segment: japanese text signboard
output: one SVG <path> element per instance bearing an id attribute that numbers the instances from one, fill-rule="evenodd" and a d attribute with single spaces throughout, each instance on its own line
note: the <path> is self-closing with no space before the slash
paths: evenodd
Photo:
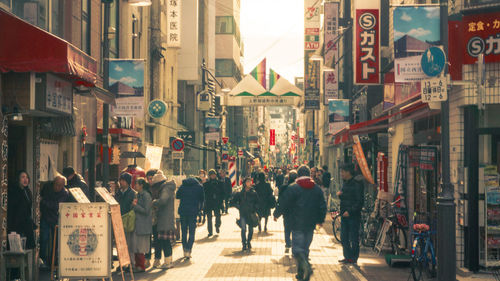
<path id="1" fill-rule="evenodd" d="M 111 237 L 110 226 L 107 203 L 61 203 L 59 208 L 60 212 L 59 223 L 59 278 L 104 278 L 110 276 L 110 266 L 111 256 L 110 249 Z"/>
<path id="2" fill-rule="evenodd" d="M 328 2 L 324 4 L 324 30 L 325 28 L 324 37 L 324 65 L 333 69 L 332 70 L 324 71 L 324 104 L 328 105 L 328 99 L 339 99 L 338 90 L 338 67 L 336 63 L 339 58 L 338 40 L 339 34 L 339 2 Z"/>
<path id="3" fill-rule="evenodd" d="M 305 0 L 304 3 L 305 12 L 304 17 L 304 40 L 305 44 L 304 49 L 307 50 L 314 50 L 319 49 L 320 20 L 320 6 L 321 2 L 316 0 Z"/>
<path id="4" fill-rule="evenodd" d="M 379 15 L 380 11 L 380 1 L 375 1 L 361 0 L 355 2 L 356 6 L 355 21 L 356 21 L 355 38 L 355 81 L 356 84 L 380 84 L 380 19 Z"/>
<path id="5" fill-rule="evenodd" d="M 270 129 L 270 146 L 274 146 L 276 145 L 275 136 L 275 129 Z"/>
<path id="6" fill-rule="evenodd" d="M 320 109 L 320 61 L 314 61 L 310 59 L 318 48 L 319 49 L 320 14 L 320 9 L 321 1 L 313 0 L 304 0 L 304 7 L 305 11 L 304 16 L 304 33 L 305 37 L 304 56 L 304 107 L 306 110 L 311 109 L 311 110 Z"/>
<path id="7" fill-rule="evenodd" d="M 496 12 L 494 13 L 481 14 L 465 16 L 463 18 L 463 31 L 464 40 L 462 41 L 465 46 L 465 50 L 463 62 L 465 64 L 472 64 L 476 63 L 478 54 L 484 53 L 486 63 L 493 62 L 500 62 L 500 12 Z"/>
<path id="8" fill-rule="evenodd" d="M 144 72 L 145 60 L 128 59 L 113 59 L 109 61 L 109 91 L 116 95 L 116 106 L 112 106 L 112 112 L 114 116 L 121 117 L 134 117 L 140 120 L 144 119 Z"/>
<path id="9" fill-rule="evenodd" d="M 305 51 L 305 64 L 306 64 L 304 76 L 304 106 L 306 110 L 310 109 L 314 110 L 316 109 L 320 109 L 320 61 L 314 61 L 310 60 L 311 56 L 313 55 L 314 51 Z"/>
<path id="10" fill-rule="evenodd" d="M 423 102 L 430 102 L 443 101 L 447 100 L 447 82 L 445 77 L 441 77 L 439 78 L 434 78 L 423 80 L 422 82 L 421 97 Z"/>
<path id="11" fill-rule="evenodd" d="M 167 0 L 167 39 L 167 47 L 180 48 L 181 44 L 181 0 Z"/>

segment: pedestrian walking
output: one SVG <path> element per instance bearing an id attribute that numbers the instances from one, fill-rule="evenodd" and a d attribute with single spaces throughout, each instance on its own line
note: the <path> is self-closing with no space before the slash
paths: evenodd
<path id="1" fill-rule="evenodd" d="M 176 186 L 174 180 L 168 180 L 160 169 L 158 172 L 153 176 L 151 189 L 153 196 L 153 200 L 152 204 L 156 219 L 153 223 L 156 227 L 158 239 L 155 242 L 155 261 L 153 265 L 155 268 L 170 269 L 173 265 L 171 241 L 175 241 L 175 208 L 174 203 Z M 161 263 L 162 251 L 164 256 L 164 260 L 163 264 Z"/>
<path id="2" fill-rule="evenodd" d="M 278 202 L 276 206 L 275 210 L 273 214 L 275 222 L 281 216 L 283 215 L 284 232 L 285 238 L 285 253 L 289 253 L 289 249 L 290 249 L 292 245 L 291 240 L 291 210 L 285 209 L 282 203 L 285 191 L 287 190 L 290 185 L 294 184 L 296 179 L 298 178 L 298 174 L 295 170 L 291 170 L 288 175 L 288 181 L 286 185 L 282 185 L 279 189 L 279 193 Z"/>
<path id="3" fill-rule="evenodd" d="M 341 166 L 341 176 L 344 182 L 342 188 L 337 194 L 340 199 L 341 230 L 341 238 L 344 258 L 338 262 L 356 264 L 359 256 L 359 232 L 362 208 L 364 199 L 363 194 L 363 184 L 354 178 L 355 172 L 354 164 L 347 163 Z"/>
<path id="4" fill-rule="evenodd" d="M 328 170 L 328 166 L 326 165 L 325 165 L 321 168 L 323 169 L 322 184 L 323 189 L 325 196 L 325 200 L 327 203 L 328 204 L 330 192 L 329 193 L 331 181 L 331 174 Z"/>
<path id="5" fill-rule="evenodd" d="M 215 224 L 216 232 L 219 233 L 221 224 L 221 216 L 220 212 L 222 208 L 222 203 L 224 195 L 224 192 L 221 184 L 217 178 L 217 172 L 212 168 L 209 172 L 209 178 L 203 185 L 205 199 L 204 206 L 204 212 L 207 217 L 207 223 L 208 237 L 213 236 L 213 224 L 212 217 L 215 216 Z"/>
<path id="6" fill-rule="evenodd" d="M 264 172 L 259 172 L 257 175 L 257 183 L 255 186 L 255 190 L 260 198 L 257 212 L 259 216 L 258 230 L 261 232 L 261 221 L 264 217 L 264 231 L 267 232 L 267 228 L 268 218 L 270 215 L 270 210 L 275 207 L 276 202 L 273 193 L 272 189 L 269 183 L 265 181 L 265 176 Z"/>
<path id="7" fill-rule="evenodd" d="M 152 228 L 152 235 L 150 235 L 150 239 L 149 248 L 148 252 L 146 252 L 145 257 L 145 268 L 149 268 L 151 265 L 150 259 L 151 261 L 152 248 L 154 244 L 154 241 L 157 241 L 157 228 L 155 223 Z M 158 169 L 151 169 L 146 172 L 146 179 L 148 184 L 145 187 L 146 191 L 150 193 L 150 194 L 153 199 L 152 190 L 151 192 L 152 181 L 154 176 L 158 171 Z M 152 222 L 156 222 L 156 218 L 154 217 L 156 213 L 156 212 L 152 206 L 151 214 L 152 220 Z"/>
<path id="8" fill-rule="evenodd" d="M 190 259 L 193 245 L 195 240 L 196 224 L 196 217 L 199 211 L 202 209 L 204 200 L 204 194 L 202 185 L 195 177 L 190 177 L 183 180 L 176 194 L 176 198 L 180 200 L 178 211 L 180 217 L 182 237 L 182 244 L 185 258 Z"/>
<path id="9" fill-rule="evenodd" d="M 219 178 L 220 182 L 222 185 L 224 193 L 223 204 L 223 213 L 227 215 L 228 211 L 230 199 L 232 195 L 232 189 L 231 180 L 227 177 L 226 172 L 225 170 L 221 169 L 219 172 Z"/>
<path id="10" fill-rule="evenodd" d="M 284 193 L 282 200 L 282 207 L 287 210 L 290 210 L 292 237 L 292 251 L 297 263 L 297 279 L 302 280 L 309 280 L 312 270 L 309 260 L 309 248 L 313 238 L 314 230 L 317 225 L 321 225 L 324 221 L 326 213 L 326 205 L 322 191 L 318 185 L 310 178 L 310 169 L 304 165 L 297 170 L 298 177 L 294 184 L 290 185 Z"/>
<path id="11" fill-rule="evenodd" d="M 284 177 L 283 173 L 281 169 L 279 169 L 277 170 L 276 181 L 276 187 L 279 189 L 284 183 Z"/>
<path id="12" fill-rule="evenodd" d="M 133 251 L 135 255 L 135 272 L 143 272 L 146 270 L 145 255 L 150 249 L 150 241 L 152 230 L 152 196 L 145 190 L 148 184 L 145 179 L 140 177 L 136 179 L 135 185 L 135 190 L 137 193 L 137 198 L 133 200 L 132 205 L 135 212 L 135 230 L 133 234 Z"/>
<path id="13" fill-rule="evenodd" d="M 119 176 L 119 183 L 120 189 L 116 192 L 115 197 L 120 206 L 120 209 L 123 221 L 125 236 L 130 258 L 134 256 L 133 245 L 133 235 L 135 228 L 135 220 L 133 221 L 133 225 L 127 224 L 127 218 L 132 216 L 133 206 L 133 202 L 137 197 L 136 192 L 131 188 L 132 176 L 130 173 L 124 172 Z M 133 213 L 135 214 L 135 210 Z"/>
<path id="14" fill-rule="evenodd" d="M 198 173 L 198 178 L 201 185 L 203 186 L 204 184 L 207 180 L 207 175 L 205 170 L 204 169 L 200 169 Z M 204 224 L 205 222 L 206 216 L 204 212 L 204 208 L 202 208 L 199 212 L 197 222 L 200 224 Z"/>
<path id="15" fill-rule="evenodd" d="M 244 179 L 243 184 L 244 188 L 234 196 L 233 201 L 234 205 L 238 208 L 239 212 L 239 219 L 237 222 L 241 229 L 242 252 L 243 251 L 252 249 L 251 242 L 253 234 L 253 229 L 257 224 L 258 220 L 257 213 L 259 198 L 256 192 L 252 187 L 252 179 L 248 177 Z M 247 233 L 247 228 L 248 230 L 248 236 Z"/>

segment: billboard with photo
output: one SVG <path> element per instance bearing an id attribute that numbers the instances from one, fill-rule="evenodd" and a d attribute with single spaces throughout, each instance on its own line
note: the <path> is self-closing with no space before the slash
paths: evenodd
<path id="1" fill-rule="evenodd" d="M 109 61 L 109 91 L 116 95 L 116 106 L 113 106 L 112 111 L 113 115 L 117 117 L 135 117 L 141 120 L 144 116 L 144 72 L 145 60 L 126 59 L 113 59 Z"/>

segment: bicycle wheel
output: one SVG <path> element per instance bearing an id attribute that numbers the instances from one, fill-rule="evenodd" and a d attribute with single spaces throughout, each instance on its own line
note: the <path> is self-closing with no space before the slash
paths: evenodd
<path id="1" fill-rule="evenodd" d="M 406 233 L 403 229 L 392 226 L 389 230 L 389 237 L 391 242 L 391 246 L 392 252 L 396 255 L 401 255 L 405 253 L 407 246 L 407 240 Z"/>
<path id="2" fill-rule="evenodd" d="M 378 236 L 378 233 L 380 226 L 379 222 L 375 219 L 369 219 L 369 221 L 364 225 L 364 229 L 359 233 L 362 233 L 361 240 L 362 245 L 366 247 L 374 247 L 376 240 Z"/>
<path id="3" fill-rule="evenodd" d="M 424 246 L 421 239 L 417 238 L 417 239 L 413 246 L 415 250 L 415 251 L 412 256 L 411 269 L 412 276 L 414 281 L 418 281 L 421 280 L 423 273 L 425 270 L 426 265 L 425 264 L 425 258 L 423 255 L 424 250 Z"/>
<path id="4" fill-rule="evenodd" d="M 332 222 L 333 229 L 333 233 L 336 240 L 340 243 L 341 241 L 341 216 L 337 215 Z"/>

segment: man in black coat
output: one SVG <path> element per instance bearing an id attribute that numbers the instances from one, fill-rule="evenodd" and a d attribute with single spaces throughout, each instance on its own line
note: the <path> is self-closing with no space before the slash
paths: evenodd
<path id="1" fill-rule="evenodd" d="M 320 225 L 324 222 L 326 213 L 326 203 L 321 188 L 310 178 L 310 169 L 304 165 L 297 170 L 298 177 L 294 184 L 290 185 L 284 193 L 280 204 L 285 210 L 289 210 L 290 216 L 290 225 L 292 232 L 292 252 L 297 262 L 298 273 L 296 277 L 300 280 L 309 280 L 312 270 L 308 260 L 309 252 L 309 248 L 313 238 L 314 230 L 316 225 Z"/>
<path id="2" fill-rule="evenodd" d="M 63 174 L 65 178 L 66 176 L 67 182 L 67 188 L 71 188 L 76 187 L 80 188 L 87 197 L 89 200 L 90 198 L 90 193 L 88 185 L 86 183 L 81 175 L 75 172 L 74 168 L 71 167 L 67 167 L 63 169 Z"/>
<path id="3" fill-rule="evenodd" d="M 353 164 L 348 163 L 341 166 L 341 175 L 344 183 L 341 189 L 337 194 L 340 199 L 340 215 L 342 216 L 341 223 L 341 240 L 342 242 L 344 259 L 340 260 L 341 263 L 351 263 L 356 264 L 359 256 L 359 232 L 361 216 L 361 212 L 364 201 L 363 191 L 364 192 L 362 183 L 358 181 L 354 178 L 355 169 Z"/>
<path id="4" fill-rule="evenodd" d="M 281 169 L 278 169 L 276 177 L 276 187 L 280 188 L 284 183 L 284 176 Z"/>
<path id="5" fill-rule="evenodd" d="M 220 211 L 222 208 L 222 203 L 224 196 L 224 191 L 221 184 L 217 178 L 217 172 L 212 168 L 209 172 L 209 177 L 207 181 L 203 184 L 205 200 L 204 211 L 207 216 L 207 220 L 208 236 L 212 236 L 213 234 L 212 216 L 215 215 L 215 222 L 216 232 L 219 233 L 221 224 L 221 216 Z"/>
<path id="6" fill-rule="evenodd" d="M 224 191 L 223 206 L 222 213 L 227 214 L 228 212 L 229 204 L 232 193 L 232 187 L 230 179 L 226 176 L 226 171 L 222 169 L 220 169 L 219 174 L 219 179 Z"/>

